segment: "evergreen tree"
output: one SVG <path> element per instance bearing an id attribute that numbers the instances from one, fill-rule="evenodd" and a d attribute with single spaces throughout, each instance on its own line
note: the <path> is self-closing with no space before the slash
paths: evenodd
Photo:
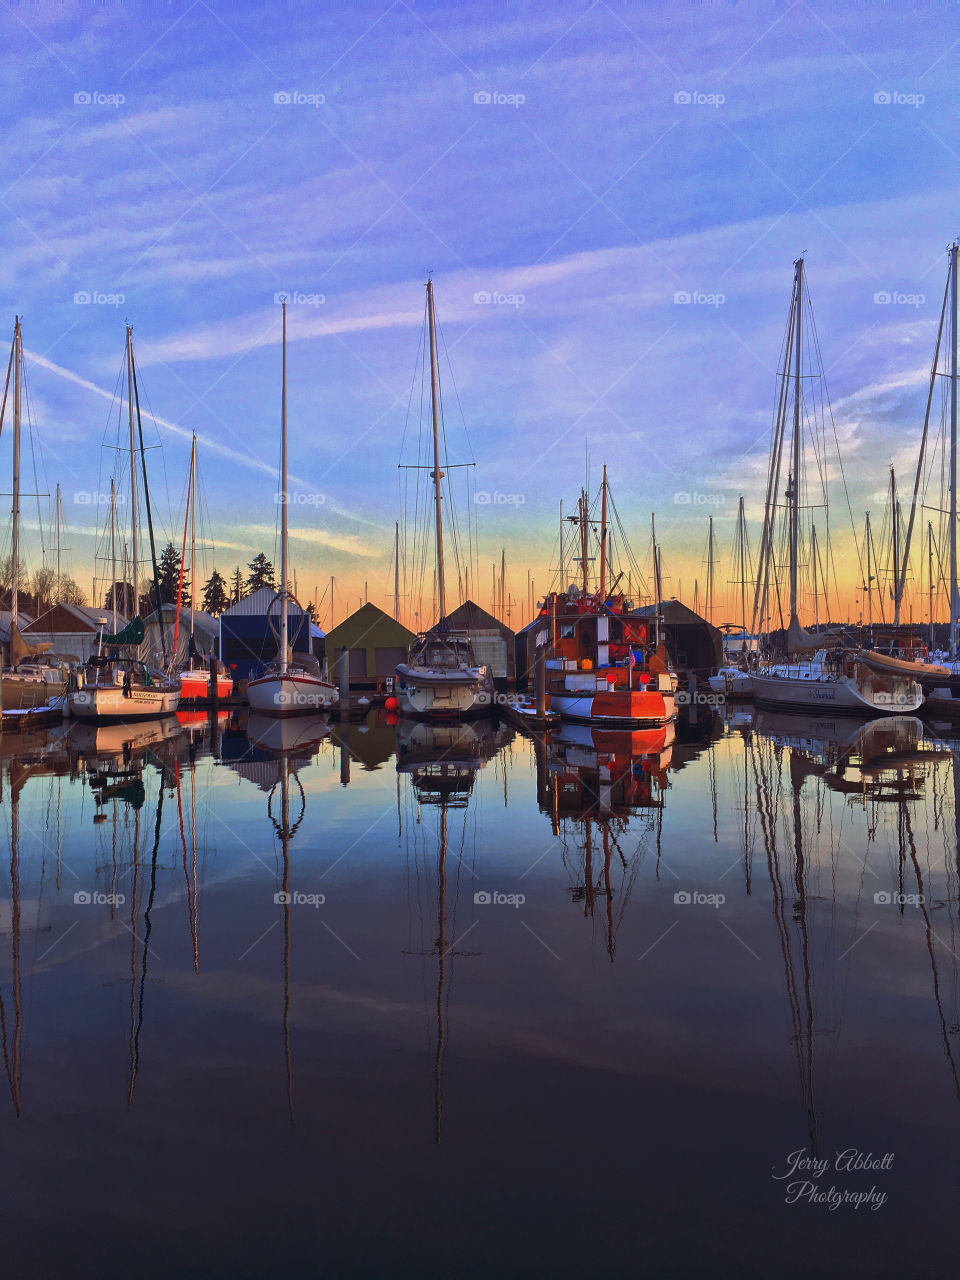
<path id="1" fill-rule="evenodd" d="M 227 583 L 215 567 L 210 577 L 203 588 L 203 609 L 215 617 L 220 614 L 230 605 L 230 599 L 226 592 Z"/>
<path id="2" fill-rule="evenodd" d="M 243 597 L 243 584 L 241 571 L 238 565 L 231 576 L 230 592 L 232 603 L 238 603 Z"/>
<path id="3" fill-rule="evenodd" d="M 114 597 L 116 600 L 116 609 L 119 614 L 128 619 L 134 617 L 134 591 L 131 583 L 122 581 L 115 581 L 106 594 L 104 605 L 105 611 L 112 611 L 114 607 Z"/>
<path id="4" fill-rule="evenodd" d="M 250 572 L 246 582 L 247 593 L 250 594 L 267 585 L 276 591 L 275 572 L 274 566 L 261 551 L 248 565 Z"/>

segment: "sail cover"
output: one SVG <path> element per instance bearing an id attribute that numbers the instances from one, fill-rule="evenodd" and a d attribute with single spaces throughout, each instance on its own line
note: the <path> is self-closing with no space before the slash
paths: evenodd
<path id="1" fill-rule="evenodd" d="M 143 642 L 145 631 L 144 622 L 139 616 L 130 621 L 120 632 L 115 634 L 103 633 L 101 638 L 103 643 L 109 645 L 123 645 L 138 646 Z"/>

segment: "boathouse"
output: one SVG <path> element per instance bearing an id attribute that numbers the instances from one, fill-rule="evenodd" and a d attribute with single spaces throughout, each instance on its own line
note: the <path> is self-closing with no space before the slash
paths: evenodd
<path id="1" fill-rule="evenodd" d="M 89 606 L 59 603 L 47 610 L 27 626 L 21 614 L 21 628 L 24 639 L 31 643 L 50 644 L 49 656 L 85 662 L 97 651 L 99 634 L 113 629 L 113 612 Z M 117 630 L 122 629 L 128 620 L 118 613 Z"/>
<path id="2" fill-rule="evenodd" d="M 350 684 L 353 690 L 376 690 L 385 679 L 393 676 L 398 663 L 404 661 L 414 636 L 408 629 L 369 601 L 329 631 L 324 638 L 324 651 L 328 670 L 333 678 L 337 677 L 339 653 L 342 648 L 348 652 Z"/>
<path id="3" fill-rule="evenodd" d="M 248 680 L 264 663 L 277 659 L 279 652 L 280 605 L 276 602 L 276 591 L 271 586 L 264 586 L 228 608 L 219 618 L 219 653 L 222 661 L 235 680 Z M 311 627 L 310 616 L 291 601 L 288 607 L 288 623 L 289 643 L 294 652 L 318 656 Z"/>
<path id="4" fill-rule="evenodd" d="M 489 665 L 494 679 L 500 687 L 514 685 L 516 676 L 515 635 L 511 629 L 469 599 L 447 616 L 447 623 L 450 630 L 466 632 L 471 641 L 478 664 Z"/>

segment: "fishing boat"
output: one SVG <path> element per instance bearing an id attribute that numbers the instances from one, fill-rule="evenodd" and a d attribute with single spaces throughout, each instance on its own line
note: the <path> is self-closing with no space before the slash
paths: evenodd
<path id="1" fill-rule="evenodd" d="M 174 674 L 170 674 L 158 579 L 156 549 L 146 466 L 146 458 L 132 339 L 132 328 L 128 325 L 126 331 L 126 352 L 130 480 L 131 538 L 134 589 L 139 580 L 139 524 L 137 467 L 140 463 L 153 571 L 153 592 L 162 651 L 162 666 L 150 666 L 139 655 L 145 632 L 143 618 L 135 617 L 120 631 L 99 633 L 97 650 L 71 682 L 67 695 L 68 714 L 84 720 L 130 720 L 169 715 L 176 711 L 180 701 L 180 679 Z M 114 620 L 116 616 L 116 589 L 112 588 Z M 111 519 L 115 511 L 111 502 Z"/>
<path id="2" fill-rule="evenodd" d="M 289 605 L 291 601 L 300 609 L 299 603 L 288 587 L 288 506 L 286 337 L 286 301 L 282 305 L 282 381 L 280 490 L 281 512 L 281 586 L 268 607 L 268 619 L 272 628 L 272 612 L 275 605 L 280 606 L 279 629 L 274 631 L 279 645 L 277 658 L 265 666 L 260 674 L 247 684 L 247 697 L 252 711 L 272 716 L 313 715 L 332 706 L 339 696 L 336 684 L 324 678 L 316 658 L 308 654 L 293 654 L 289 638 Z"/>
<path id="3" fill-rule="evenodd" d="M 608 516 L 609 489 L 605 466 L 600 494 L 599 573 L 595 588 L 590 589 L 591 535 L 596 531 L 586 490 L 581 490 L 576 516 L 568 517 L 577 534 L 580 583 L 548 595 L 539 612 L 545 623 L 536 640 L 548 646 L 547 687 L 550 708 L 564 719 L 603 726 L 643 727 L 661 725 L 674 719 L 677 677 L 670 667 L 660 631 L 660 591 L 657 587 L 657 605 L 652 615 L 638 614 L 619 587 L 624 573 L 607 582 Z M 654 538 L 654 578 L 660 584 L 659 551 Z M 561 577 L 565 567 L 561 524 Z"/>
<path id="4" fill-rule="evenodd" d="M 400 716 L 430 719 L 457 719 L 490 713 L 494 689 L 490 667 L 478 662 L 469 635 L 448 627 L 444 567 L 442 502 L 442 481 L 447 473 L 441 467 L 439 437 L 439 401 L 435 311 L 432 279 L 427 281 L 426 304 L 430 359 L 433 463 L 430 474 L 433 484 L 437 597 L 439 620 L 436 626 L 416 636 L 406 660 L 396 665 L 396 695 Z"/>
<path id="5" fill-rule="evenodd" d="M 794 276 L 771 451 L 755 608 L 763 617 L 774 561 L 774 521 L 780 495 L 781 473 L 789 422 L 791 439 L 784 500 L 789 550 L 789 625 L 786 632 L 786 661 L 762 663 L 750 676 L 752 694 L 757 705 L 773 709 L 807 712 L 823 710 L 861 715 L 910 714 L 923 703 L 923 690 L 914 676 L 893 670 L 879 670 L 867 663 L 862 651 L 851 651 L 842 634 L 807 633 L 798 620 L 801 493 L 804 487 L 802 472 L 805 432 L 817 437 L 822 423 L 807 424 L 807 415 L 816 415 L 816 406 L 805 405 L 805 381 L 822 375 L 808 373 L 804 364 L 804 314 L 809 302 L 804 280 L 804 259 L 794 262 Z M 820 563 L 815 541 L 811 541 L 811 560 L 816 584 Z M 814 338 L 812 349 L 819 350 Z"/>
<path id="6" fill-rule="evenodd" d="M 216 684 L 216 698 L 226 698 L 233 693 L 233 678 L 215 658 L 204 659 L 197 647 L 195 636 L 196 529 L 197 460 L 197 437 L 193 435 L 181 558 L 181 566 L 173 644 L 174 662 L 178 660 L 178 645 L 180 626 L 183 570 L 186 547 L 187 526 L 189 520 L 191 539 L 189 621 L 186 660 L 178 669 L 181 685 L 181 702 L 193 702 L 211 697 L 211 677 Z M 213 676 L 210 669 L 211 662 L 214 666 Z"/>

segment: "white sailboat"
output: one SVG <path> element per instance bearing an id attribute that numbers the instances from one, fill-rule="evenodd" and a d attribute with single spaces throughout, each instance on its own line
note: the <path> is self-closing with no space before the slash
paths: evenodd
<path id="1" fill-rule="evenodd" d="M 461 718 L 488 712 L 492 706 L 493 682 L 490 668 L 477 662 L 470 638 L 466 633 L 451 630 L 447 625 L 444 571 L 441 481 L 445 474 L 440 465 L 438 387 L 434 304 L 432 280 L 427 281 L 427 313 L 431 370 L 431 397 L 433 440 L 433 469 L 430 474 L 434 485 L 435 541 L 439 620 L 434 628 L 417 636 L 406 660 L 396 666 L 396 693 L 400 715 L 423 718 Z"/>
<path id="2" fill-rule="evenodd" d="M 148 666 L 137 654 L 145 632 L 143 620 L 137 616 L 119 632 L 101 633 L 97 652 L 80 671 L 76 684 L 67 694 L 67 712 L 80 719 L 125 721 L 172 714 L 178 708 L 180 697 L 180 679 L 164 671 Z M 145 466 L 131 328 L 128 324 L 126 334 L 130 476 L 131 530 L 134 598 L 136 602 L 139 579 L 139 524 L 136 473 L 138 448 L 144 477 L 144 489 L 153 562 L 153 533 Z M 158 604 L 161 644 L 165 639 L 159 603 L 158 583 L 154 579 L 154 596 Z M 114 569 L 113 601 L 114 627 L 116 623 L 116 590 Z M 111 500 L 111 521 L 115 517 Z"/>
<path id="3" fill-rule="evenodd" d="M 310 654 L 293 654 L 289 641 L 289 602 L 299 605 L 288 586 L 287 383 L 286 374 L 286 302 L 282 306 L 282 388 L 280 484 L 281 506 L 281 585 L 268 610 L 268 615 L 276 603 L 280 605 L 279 647 L 277 659 L 266 665 L 261 675 L 247 683 L 247 696 L 252 711 L 271 716 L 313 715 L 332 706 L 337 699 L 339 691 L 336 685 L 323 678 L 318 661 Z"/>
<path id="4" fill-rule="evenodd" d="M 908 714 L 918 709 L 924 700 L 920 683 L 910 675 L 872 670 L 860 653 L 822 647 L 826 641 L 833 643 L 834 638 L 805 633 L 798 620 L 802 443 L 804 428 L 803 352 L 804 264 L 802 257 L 795 262 L 794 282 L 768 480 L 763 538 L 757 584 L 757 601 L 761 603 L 773 557 L 773 528 L 791 389 L 793 407 L 791 448 L 786 494 L 789 533 L 790 619 L 786 640 L 788 658 L 785 662 L 762 665 L 749 676 L 754 700 L 758 705 L 774 709 L 800 711 L 827 708 L 835 712 L 867 715 Z"/>

